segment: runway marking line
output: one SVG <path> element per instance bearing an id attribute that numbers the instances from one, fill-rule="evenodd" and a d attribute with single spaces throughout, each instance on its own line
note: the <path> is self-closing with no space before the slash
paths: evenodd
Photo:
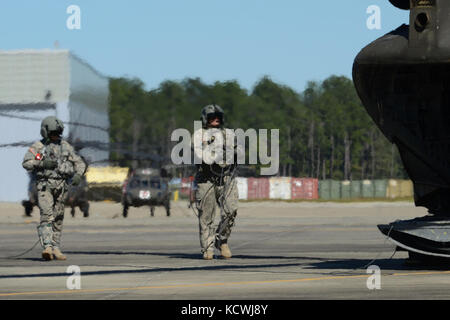
<path id="1" fill-rule="evenodd" d="M 147 286 L 127 288 L 116 288 L 94 289 L 65 290 L 25 292 L 7 293 L 0 293 L 0 297 L 12 296 L 29 295 L 56 294 L 79 293 L 90 293 L 112 291 L 126 291 L 137 290 L 160 289 L 182 288 L 203 287 L 223 286 L 230 285 L 260 284 L 280 283 L 299 282 L 303 282 L 327 280 L 349 279 L 354 278 L 365 278 L 371 275 L 367 274 L 362 275 L 341 276 L 321 277 L 313 278 L 291 279 L 270 280 L 258 281 L 246 281 L 222 283 L 206 283 L 171 285 Z M 398 273 L 389 274 L 386 276 L 403 276 L 426 275 L 450 274 L 450 271 L 437 271 L 435 272 L 431 271 L 430 272 Z"/>

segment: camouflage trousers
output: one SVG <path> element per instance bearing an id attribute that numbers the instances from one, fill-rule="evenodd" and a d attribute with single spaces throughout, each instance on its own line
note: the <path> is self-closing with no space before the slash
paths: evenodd
<path id="1" fill-rule="evenodd" d="M 64 202 L 66 193 L 66 188 L 62 186 L 57 188 L 42 187 L 38 187 L 38 204 L 40 211 L 40 231 L 44 248 L 51 246 L 54 247 L 60 247 L 61 235 L 63 227 L 63 223 L 65 206 Z"/>
<path id="2" fill-rule="evenodd" d="M 235 178 L 231 182 L 225 178 L 226 183 L 222 186 L 216 185 L 209 181 L 196 184 L 195 197 L 196 205 L 199 215 L 199 227 L 201 251 L 203 253 L 209 249 L 213 249 L 216 239 L 219 243 L 226 243 L 231 233 L 232 228 L 234 225 L 238 207 L 238 192 Z M 214 222 L 216 214 L 216 207 L 220 208 L 222 203 L 221 219 L 216 229 Z"/>

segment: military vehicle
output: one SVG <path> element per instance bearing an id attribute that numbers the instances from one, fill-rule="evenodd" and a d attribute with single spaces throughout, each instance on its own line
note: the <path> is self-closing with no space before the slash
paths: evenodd
<path id="1" fill-rule="evenodd" d="M 87 181 L 85 176 L 83 176 L 81 181 L 78 186 L 74 186 L 69 183 L 65 201 L 65 206 L 71 208 L 71 213 L 72 217 L 75 217 L 75 208 L 79 207 L 82 212 L 84 217 L 89 217 L 89 204 L 87 195 L 88 193 L 88 186 Z M 38 205 L 37 200 L 37 190 L 35 178 L 33 174 L 29 174 L 30 178 L 28 188 L 28 200 L 21 201 L 25 211 L 25 215 L 30 217 L 34 207 Z"/>
<path id="2" fill-rule="evenodd" d="M 89 211 L 88 192 L 89 190 L 87 181 L 85 176 L 83 176 L 81 181 L 79 185 L 75 186 L 69 185 L 65 203 L 66 206 L 71 207 L 71 213 L 72 217 L 75 217 L 75 208 L 78 207 L 83 213 L 83 217 L 89 217 Z"/>
<path id="3" fill-rule="evenodd" d="M 401 9 L 410 10 L 410 24 L 402 26 L 371 43 L 358 54 L 354 62 L 353 71 L 354 84 L 364 106 L 371 117 L 386 137 L 398 147 L 404 166 L 414 185 L 414 198 L 416 206 L 422 206 L 428 209 L 428 216 L 378 226 L 381 232 L 390 238 L 398 247 L 408 251 L 410 257 L 427 259 L 431 257 L 450 258 L 450 107 L 450 10 L 450 0 L 389 0 L 393 5 Z"/>
<path id="4" fill-rule="evenodd" d="M 124 183 L 122 190 L 123 218 L 128 216 L 129 207 L 139 207 L 148 205 L 150 208 L 150 214 L 153 218 L 156 206 L 164 206 L 166 210 L 166 215 L 170 217 L 170 197 L 171 193 L 169 189 L 169 178 L 165 169 L 142 168 L 132 171 L 127 179 Z"/>
<path id="5" fill-rule="evenodd" d="M 31 217 L 31 214 L 33 210 L 34 206 L 37 206 L 37 188 L 34 175 L 31 173 L 29 173 L 28 195 L 28 200 L 24 200 L 22 201 L 22 205 L 24 208 L 25 212 L 25 216 Z"/>

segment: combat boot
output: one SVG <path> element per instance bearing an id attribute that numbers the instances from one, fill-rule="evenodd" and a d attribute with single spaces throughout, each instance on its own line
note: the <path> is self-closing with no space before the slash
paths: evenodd
<path id="1" fill-rule="evenodd" d="M 209 249 L 203 253 L 203 259 L 206 260 L 212 260 L 214 255 L 214 251 L 215 250 Z"/>
<path id="2" fill-rule="evenodd" d="M 52 247 L 48 246 L 50 247 L 46 247 L 43 251 L 42 254 L 42 258 L 47 261 L 53 260 L 53 254 Z"/>
<path id="3" fill-rule="evenodd" d="M 232 254 L 229 248 L 228 244 L 224 243 L 222 245 L 221 243 L 220 249 L 222 257 L 225 257 L 223 258 L 228 259 L 232 257 Z"/>
<path id="4" fill-rule="evenodd" d="M 63 254 L 62 253 L 59 248 L 54 248 L 53 251 L 53 255 L 56 261 L 57 260 L 65 260 L 68 258 Z"/>

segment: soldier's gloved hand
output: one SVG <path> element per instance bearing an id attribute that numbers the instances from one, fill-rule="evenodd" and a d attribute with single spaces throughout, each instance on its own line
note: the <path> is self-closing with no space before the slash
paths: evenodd
<path id="1" fill-rule="evenodd" d="M 77 174 L 75 174 L 72 178 L 72 185 L 74 186 L 78 186 L 81 182 L 82 178 L 81 175 Z"/>
<path id="2" fill-rule="evenodd" d="M 47 170 L 51 170 L 56 168 L 58 164 L 57 161 L 50 159 L 44 159 L 43 161 L 42 159 L 41 166 L 42 168 Z"/>

